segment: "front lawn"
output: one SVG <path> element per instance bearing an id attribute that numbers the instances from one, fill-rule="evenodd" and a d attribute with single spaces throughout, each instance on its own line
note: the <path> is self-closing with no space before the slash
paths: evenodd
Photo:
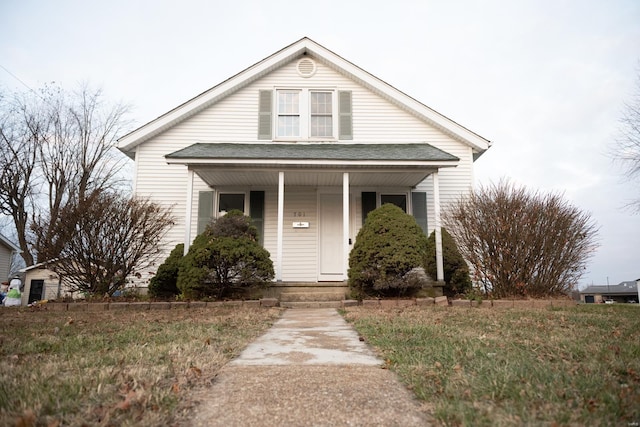
<path id="1" fill-rule="evenodd" d="M 148 426 L 171 425 L 181 418 L 193 404 L 192 397 L 195 391 L 209 385 L 221 367 L 238 354 L 246 345 L 269 327 L 281 313 L 279 309 L 251 309 L 235 307 L 231 308 L 183 309 L 140 311 L 65 312 L 0 308 L 0 341 L 0 426 L 17 425 L 79 426 L 84 425 L 125 425 Z"/>
<path id="2" fill-rule="evenodd" d="M 450 308 L 444 307 L 389 309 L 348 308 L 344 316 L 379 353 L 414 393 L 430 407 L 435 417 L 444 425 L 638 425 L 640 421 L 640 307 L 633 305 L 582 305 L 566 308 L 526 309 Z"/>

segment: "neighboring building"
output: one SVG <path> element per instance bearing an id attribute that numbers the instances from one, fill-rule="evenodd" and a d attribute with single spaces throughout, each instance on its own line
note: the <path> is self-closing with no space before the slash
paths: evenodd
<path id="1" fill-rule="evenodd" d="M 69 297 L 74 298 L 80 298 L 85 296 L 77 292 L 71 292 L 68 284 L 57 273 L 50 269 L 51 262 L 43 262 L 25 268 L 19 271 L 24 275 L 24 284 L 22 294 L 22 305 L 28 305 L 35 301 L 44 300 L 52 300 Z"/>
<path id="2" fill-rule="evenodd" d="M 12 262 L 14 255 L 20 253 L 20 248 L 0 233 L 0 282 L 8 281 Z"/>
<path id="3" fill-rule="evenodd" d="M 303 38 L 119 139 L 119 149 L 135 160 L 135 193 L 173 208 L 177 221 L 166 237 L 161 261 L 177 243 L 185 243 L 185 252 L 196 236 L 213 219 L 232 209 L 239 209 L 252 217 L 258 227 L 262 244 L 270 252 L 278 282 L 343 282 L 347 277 L 349 252 L 368 212 L 385 203 L 393 203 L 414 216 L 427 235 L 439 225 L 441 207 L 471 190 L 473 181 L 473 163 L 491 146 L 489 141 L 386 83 L 310 39 Z M 406 63 L 397 66 L 411 66 L 413 58 L 406 58 Z M 444 280 L 440 262 L 438 279 Z"/>
<path id="4" fill-rule="evenodd" d="M 606 301 L 612 301 L 618 303 L 638 302 L 638 287 L 636 281 L 625 281 L 616 285 L 590 286 L 580 292 L 580 300 L 585 303 L 603 303 Z"/>

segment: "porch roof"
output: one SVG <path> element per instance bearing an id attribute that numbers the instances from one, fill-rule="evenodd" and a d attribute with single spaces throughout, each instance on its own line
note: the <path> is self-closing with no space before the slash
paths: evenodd
<path id="1" fill-rule="evenodd" d="M 386 162 L 402 165 L 415 165 L 419 164 L 432 166 L 443 163 L 457 163 L 460 159 L 427 143 L 393 144 L 353 144 L 331 143 L 197 143 L 165 156 L 168 163 L 186 164 L 205 163 L 217 163 L 217 161 L 255 161 L 259 163 L 281 161 L 286 164 L 314 163 L 328 161 L 343 161 L 358 164 L 370 164 L 374 162 L 381 165 Z"/>
<path id="2" fill-rule="evenodd" d="M 358 186 L 414 187 L 439 168 L 454 167 L 460 162 L 458 158 L 428 144 L 351 144 L 329 143 L 197 143 L 165 156 L 167 163 L 185 165 L 192 170 L 211 187 L 222 186 L 278 186 L 278 171 L 286 171 L 284 184 L 303 186 L 342 186 L 342 172 L 350 172 L 350 185 Z"/>

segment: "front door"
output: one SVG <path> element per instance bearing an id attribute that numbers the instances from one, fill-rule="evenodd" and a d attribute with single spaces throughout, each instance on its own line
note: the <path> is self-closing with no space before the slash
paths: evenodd
<path id="1" fill-rule="evenodd" d="M 30 291 L 29 293 L 28 304 L 41 300 L 43 296 L 44 280 L 31 280 Z"/>
<path id="2" fill-rule="evenodd" d="M 319 194 L 319 244 L 320 248 L 319 253 L 319 281 L 343 281 L 343 247 L 342 236 L 343 232 L 342 221 L 342 194 Z"/>

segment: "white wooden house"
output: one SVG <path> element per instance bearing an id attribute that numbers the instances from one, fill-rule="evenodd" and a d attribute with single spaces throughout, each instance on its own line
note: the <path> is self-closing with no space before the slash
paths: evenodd
<path id="1" fill-rule="evenodd" d="M 439 113 L 308 38 L 303 38 L 288 46 L 119 139 L 119 148 L 135 161 L 135 192 L 172 208 L 178 221 L 166 237 L 165 256 L 178 243 L 185 243 L 185 250 L 210 220 L 232 209 L 239 209 L 252 217 L 258 226 L 263 246 L 271 253 L 278 282 L 343 282 L 347 278 L 348 254 L 368 212 L 385 203 L 394 203 L 413 215 L 427 234 L 440 227 L 440 206 L 471 191 L 474 161 L 490 147 L 489 141 Z M 439 244 L 439 281 L 443 277 Z"/>

